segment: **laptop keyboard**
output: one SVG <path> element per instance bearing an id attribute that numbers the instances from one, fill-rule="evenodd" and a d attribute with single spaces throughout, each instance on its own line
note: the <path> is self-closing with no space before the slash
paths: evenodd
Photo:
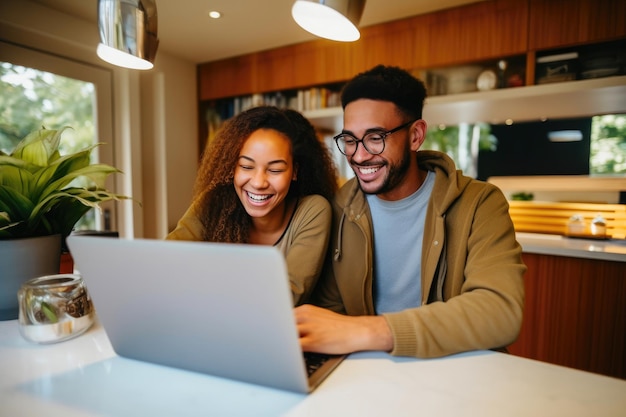
<path id="1" fill-rule="evenodd" d="M 331 358 L 331 355 L 319 353 L 307 352 L 303 352 L 307 373 L 309 377 L 318 369 L 329 359 Z"/>

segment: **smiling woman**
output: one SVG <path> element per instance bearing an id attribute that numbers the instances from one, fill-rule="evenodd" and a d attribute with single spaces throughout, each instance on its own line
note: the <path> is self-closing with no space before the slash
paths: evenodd
<path id="1" fill-rule="evenodd" d="M 291 218 L 290 214 L 294 212 L 296 200 L 287 200 L 291 182 L 298 180 L 292 157 L 290 140 L 282 134 L 274 130 L 266 129 L 259 129 L 252 133 L 242 147 L 234 175 L 234 187 L 245 210 L 250 217 L 252 222 L 248 237 L 248 243 L 263 244 L 275 244 L 279 242 Z"/>
<path id="2" fill-rule="evenodd" d="M 225 123 L 210 143 L 203 156 L 196 180 L 193 202 L 174 230 L 168 235 L 168 239 L 272 245 L 281 251 L 286 258 L 294 304 L 300 304 L 306 301 L 321 272 L 329 238 L 331 218 L 330 200 L 337 189 L 337 175 L 329 151 L 317 137 L 313 126 L 297 111 L 261 105 L 240 113 Z"/>

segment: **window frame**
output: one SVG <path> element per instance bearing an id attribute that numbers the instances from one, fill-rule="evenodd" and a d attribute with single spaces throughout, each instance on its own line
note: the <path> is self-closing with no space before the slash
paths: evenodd
<path id="1" fill-rule="evenodd" d="M 94 106 L 94 122 L 95 134 L 94 143 L 103 142 L 107 145 L 98 147 L 98 161 L 104 163 L 115 166 L 115 149 L 116 143 L 114 133 L 113 98 L 113 75 L 111 70 L 27 47 L 10 43 L 0 40 L 0 61 L 44 71 L 94 84 L 95 101 Z M 107 213 L 108 218 L 106 223 L 111 226 L 114 231 L 117 227 L 118 212 L 117 204 L 112 201 L 100 204 L 102 209 L 100 218 L 96 222 L 98 229 L 104 229 L 103 213 Z M 116 181 L 110 177 L 106 183 L 106 187 L 113 192 L 119 192 L 116 188 Z"/>

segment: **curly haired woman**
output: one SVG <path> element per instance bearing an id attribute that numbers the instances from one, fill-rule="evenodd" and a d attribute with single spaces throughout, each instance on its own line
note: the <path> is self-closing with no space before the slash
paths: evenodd
<path id="1" fill-rule="evenodd" d="M 299 305 L 306 301 L 317 281 L 322 269 L 329 239 L 332 213 L 329 201 L 338 188 L 336 170 L 327 148 L 317 139 L 313 126 L 299 112 L 270 106 L 260 106 L 245 111 L 226 121 L 203 155 L 194 187 L 194 197 L 191 206 L 166 239 L 274 245 L 285 255 L 294 305 Z"/>

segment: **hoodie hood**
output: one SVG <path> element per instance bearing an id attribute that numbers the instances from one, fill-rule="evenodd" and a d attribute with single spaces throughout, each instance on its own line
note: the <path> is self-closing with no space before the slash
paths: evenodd
<path id="1" fill-rule="evenodd" d="M 434 211 L 436 218 L 445 218 L 446 212 L 473 179 L 463 176 L 461 171 L 457 169 L 452 159 L 444 153 L 437 151 L 418 151 L 416 155 L 419 168 L 435 172 L 435 186 L 431 195 L 431 201 L 429 205 Z M 334 260 L 338 261 L 342 256 L 343 234 L 343 223 L 347 220 L 360 225 L 371 233 L 371 226 L 367 214 L 369 209 L 364 194 L 361 192 L 357 178 L 351 178 L 338 192 L 334 200 L 334 210 L 336 214 L 341 213 L 338 220 L 339 225 L 336 236 L 336 248 L 333 255 Z M 447 184 L 442 187 L 436 186 L 442 181 Z"/>
<path id="2" fill-rule="evenodd" d="M 439 174 L 446 178 L 447 187 L 434 187 L 431 197 L 437 215 L 443 216 L 449 208 L 471 182 L 472 178 L 463 175 L 462 171 L 457 169 L 453 160 L 446 154 L 441 152 L 425 150 L 417 152 L 417 156 L 418 166 L 423 169 L 437 173 L 435 182 L 443 180 Z"/>
<path id="3" fill-rule="evenodd" d="M 471 183 L 472 178 L 464 176 L 461 170 L 457 170 L 454 162 L 447 154 L 437 151 L 423 150 L 416 153 L 418 165 L 421 169 L 436 172 L 435 182 L 444 180 L 448 183 L 446 187 L 439 187 L 435 186 L 431 198 L 438 215 L 443 215 L 464 190 Z M 343 214 L 349 218 L 349 219 L 360 215 L 367 206 L 366 201 L 362 193 L 361 194 L 357 178 L 351 178 L 337 194 L 336 200 L 343 209 Z"/>

